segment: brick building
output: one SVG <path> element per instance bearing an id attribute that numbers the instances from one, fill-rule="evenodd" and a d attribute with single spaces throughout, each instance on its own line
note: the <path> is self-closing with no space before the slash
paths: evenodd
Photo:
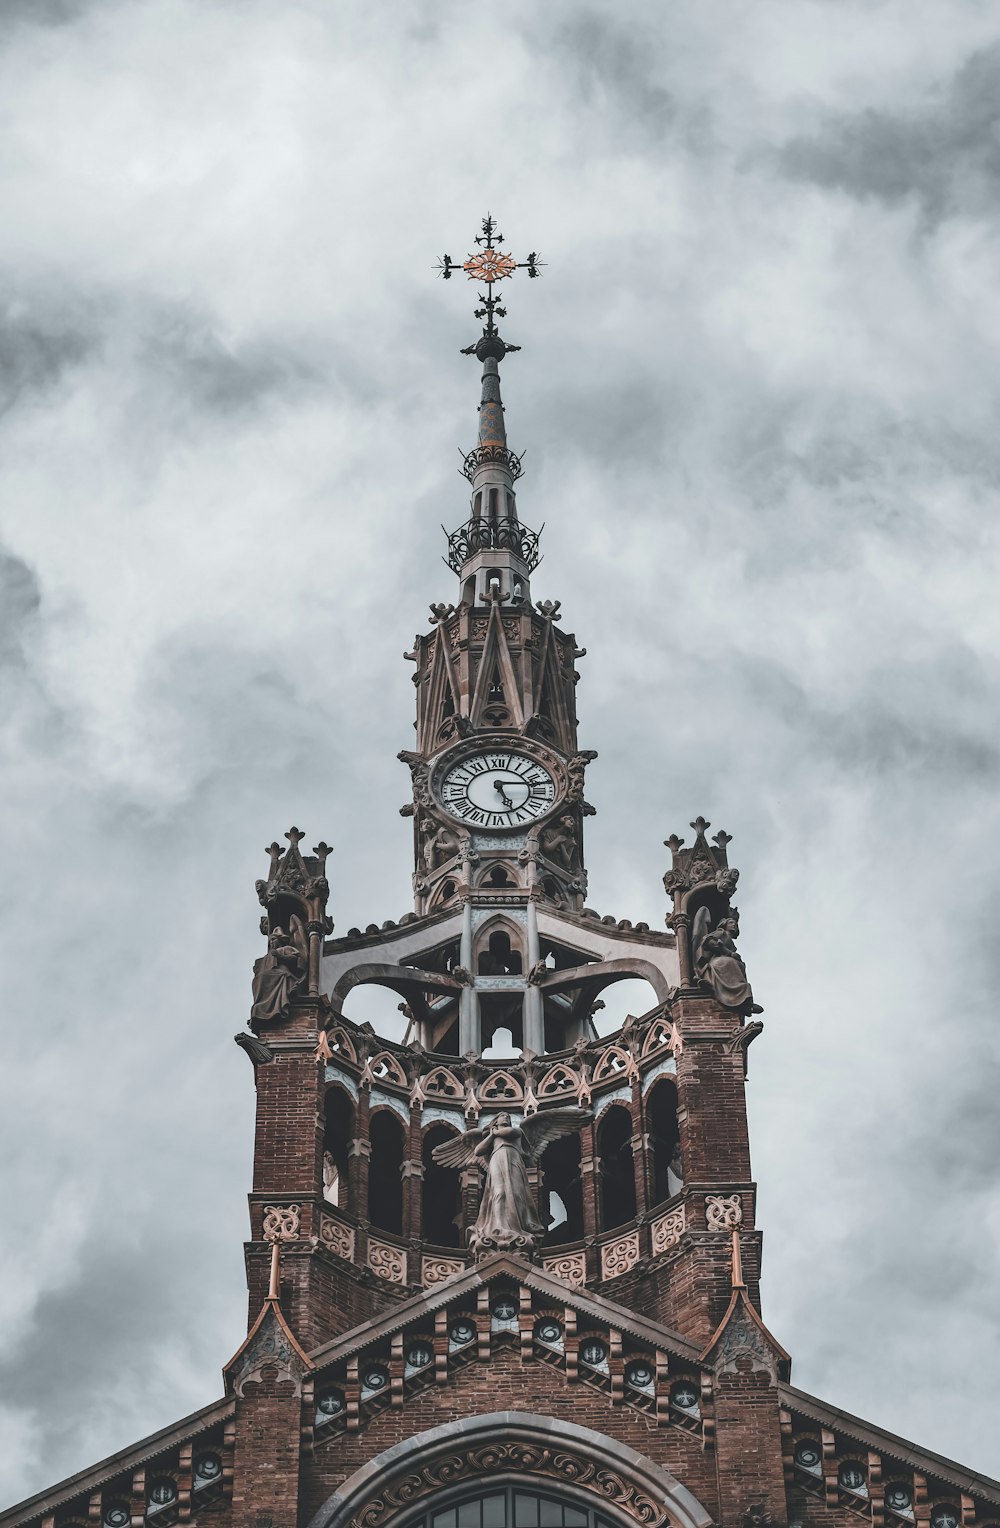
<path id="1" fill-rule="evenodd" d="M 576 639 L 560 626 L 558 603 L 530 596 L 539 540 L 517 515 L 518 458 L 507 445 L 498 368 L 510 346 L 498 335 L 495 284 L 515 268 L 489 221 L 465 270 L 485 286 L 483 335 L 470 350 L 483 366 L 478 441 L 465 460 L 471 514 L 447 540 L 458 603 L 432 606 L 432 626 L 413 646 L 417 730 L 411 752 L 414 910 L 402 919 L 332 938 L 323 843 L 307 854 L 294 827 L 257 884 L 267 951 L 256 964 L 250 1027 L 238 1040 L 252 1062 L 258 1105 L 247 1246 L 248 1337 L 224 1367 L 224 1394 L 194 1415 L 46 1491 L 0 1518 L 5 1528 L 168 1528 L 176 1522 L 246 1528 L 786 1528 L 999 1528 L 1000 1486 L 792 1387 L 789 1357 L 760 1317 L 760 1255 L 744 1096 L 748 1047 L 762 1028 L 740 953 L 728 835 L 697 817 L 690 840 L 669 838 L 666 930 L 596 916 L 587 907 L 583 840 L 587 752 L 576 739 Z M 396 1042 L 344 1017 L 347 994 L 362 983 L 385 989 L 387 1016 L 404 1011 L 406 1034 Z M 609 1035 L 597 1028 L 604 989 L 637 978 L 649 986 L 649 1009 Z"/>

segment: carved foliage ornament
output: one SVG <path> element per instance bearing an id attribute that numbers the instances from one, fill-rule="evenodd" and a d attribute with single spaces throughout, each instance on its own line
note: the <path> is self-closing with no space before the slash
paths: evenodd
<path id="1" fill-rule="evenodd" d="M 419 1499 L 467 1479 L 505 1472 L 529 1473 L 572 1484 L 599 1496 L 638 1523 L 656 1528 L 667 1520 L 666 1510 L 639 1485 L 567 1448 L 549 1449 L 538 1445 L 515 1442 L 490 1444 L 451 1453 L 424 1466 L 383 1489 L 381 1493 L 348 1522 L 347 1528 L 377 1528 Z"/>

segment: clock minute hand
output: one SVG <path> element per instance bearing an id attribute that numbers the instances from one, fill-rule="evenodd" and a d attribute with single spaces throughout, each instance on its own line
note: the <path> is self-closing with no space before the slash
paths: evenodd
<path id="1" fill-rule="evenodd" d="M 513 802 L 506 793 L 503 781 L 499 780 L 494 780 L 494 789 L 496 790 L 505 806 L 511 809 L 515 806 Z"/>

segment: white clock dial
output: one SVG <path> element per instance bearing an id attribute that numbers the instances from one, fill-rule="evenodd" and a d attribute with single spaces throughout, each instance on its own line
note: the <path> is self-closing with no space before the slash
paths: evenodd
<path id="1" fill-rule="evenodd" d="M 549 771 L 534 760 L 521 754 L 499 750 L 474 755 L 452 766 L 445 775 L 441 784 L 441 800 L 448 812 L 471 826 L 502 828 L 526 824 L 552 809 L 556 799 L 556 785 Z"/>

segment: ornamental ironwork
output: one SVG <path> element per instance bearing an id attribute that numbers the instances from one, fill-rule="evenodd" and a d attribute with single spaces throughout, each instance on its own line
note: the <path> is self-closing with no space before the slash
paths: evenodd
<path id="1" fill-rule="evenodd" d="M 447 563 L 454 572 L 459 573 L 466 562 L 477 552 L 503 550 L 517 555 L 531 572 L 540 560 L 539 535 L 514 518 L 504 517 L 496 521 L 473 518 L 448 535 Z"/>
<path id="2" fill-rule="evenodd" d="M 507 447 L 493 443 L 481 443 L 465 455 L 461 472 L 471 483 L 480 467 L 487 465 L 499 465 L 505 468 L 514 482 L 519 478 L 523 470 L 521 458 Z"/>

